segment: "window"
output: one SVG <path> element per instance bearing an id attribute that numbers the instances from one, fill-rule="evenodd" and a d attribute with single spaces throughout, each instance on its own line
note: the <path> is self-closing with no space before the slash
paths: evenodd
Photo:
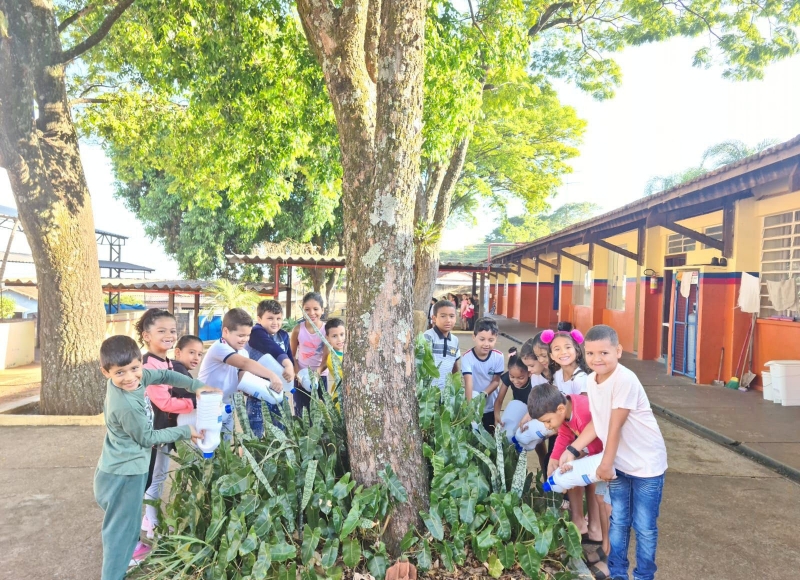
<path id="1" fill-rule="evenodd" d="M 723 241 L 723 225 L 716 225 L 714 226 L 706 227 L 704 230 L 704 234 L 719 241 Z M 704 250 L 709 249 L 714 249 L 704 243 L 702 247 Z"/>
<path id="2" fill-rule="evenodd" d="M 690 251 L 694 251 L 696 248 L 696 242 L 690 238 L 686 237 L 681 234 L 671 234 L 667 240 L 667 255 L 678 254 Z"/>
<path id="3" fill-rule="evenodd" d="M 791 279 L 795 280 L 795 294 L 800 287 L 800 211 L 794 211 L 765 217 L 763 226 L 761 258 L 761 317 L 767 317 L 777 315 L 791 316 L 795 314 L 791 311 L 777 311 L 773 309 L 767 286 L 767 281 L 782 281 Z M 793 311 L 799 310 L 797 303 Z"/>
<path id="4" fill-rule="evenodd" d="M 574 261 L 573 278 L 573 295 L 572 299 L 574 305 L 583 306 L 591 306 L 592 273 L 586 266 Z M 588 254 L 577 256 L 588 261 Z"/>
<path id="5" fill-rule="evenodd" d="M 609 250 L 608 263 L 608 282 L 607 303 L 606 308 L 610 310 L 625 310 L 626 278 L 626 260 L 624 256 L 615 252 Z"/>

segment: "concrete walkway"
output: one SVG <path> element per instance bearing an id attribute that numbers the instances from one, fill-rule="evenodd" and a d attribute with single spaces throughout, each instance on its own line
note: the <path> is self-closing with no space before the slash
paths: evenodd
<path id="1" fill-rule="evenodd" d="M 645 388 L 655 412 L 688 429 L 763 464 L 800 483 L 800 407 L 785 407 L 764 400 L 760 391 L 744 392 L 706 385 L 697 385 L 686 378 L 668 375 L 664 364 L 653 361 L 641 361 L 626 353 L 621 361 L 637 374 Z M 522 341 L 534 336 L 539 330 L 533 325 L 497 316 L 496 318 L 502 334 L 511 342 Z"/>

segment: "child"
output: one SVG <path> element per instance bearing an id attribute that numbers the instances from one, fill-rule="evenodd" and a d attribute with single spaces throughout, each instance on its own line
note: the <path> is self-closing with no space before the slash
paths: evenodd
<path id="1" fill-rule="evenodd" d="M 280 377 L 250 358 L 248 353 L 244 348 L 249 339 L 253 325 L 253 320 L 247 312 L 239 308 L 230 309 L 223 317 L 222 326 L 222 338 L 214 343 L 209 349 L 201 363 L 198 378 L 203 381 L 218 384 L 223 392 L 223 404 L 232 404 L 232 396 L 238 389 L 239 371 L 246 371 L 270 381 L 270 388 L 277 392 L 282 391 L 283 385 Z M 234 415 L 230 414 L 223 425 L 223 431 L 229 433 L 233 431 Z"/>
<path id="2" fill-rule="evenodd" d="M 433 311 L 434 307 L 438 300 L 434 297 L 432 297 L 430 303 L 428 313 L 428 321 L 427 328 L 425 329 L 429 329 L 433 327 Z"/>
<path id="3" fill-rule="evenodd" d="M 294 360 L 291 349 L 289 333 L 282 329 L 283 319 L 283 309 L 280 303 L 274 300 L 263 300 L 257 306 L 257 323 L 253 326 L 248 343 L 245 347 L 251 359 L 257 361 L 267 354 L 273 357 L 283 368 L 282 376 L 287 382 L 295 381 Z M 256 437 L 261 438 L 264 431 L 262 406 L 261 401 L 251 397 L 247 397 L 247 410 L 249 423 Z M 273 414 L 279 415 L 280 411 L 277 406 L 267 403 L 268 407 Z"/>
<path id="4" fill-rule="evenodd" d="M 317 330 L 321 331 L 324 327 L 321 318 L 323 311 L 323 301 L 321 295 L 315 292 L 310 292 L 303 297 L 302 304 L 303 312 L 307 315 L 311 322 L 305 319 L 293 329 L 290 340 L 291 347 L 294 357 L 296 374 L 306 368 L 320 374 L 320 381 L 326 384 L 326 377 L 322 376 L 326 371 L 325 362 L 328 353 Z M 296 390 L 294 397 L 295 403 L 295 414 L 302 417 L 302 411 L 310 406 L 310 392 L 306 392 L 302 387 Z"/>
<path id="5" fill-rule="evenodd" d="M 190 372 L 196 369 L 202 360 L 204 349 L 203 341 L 199 337 L 192 335 L 184 335 L 177 341 L 174 352 L 173 370 L 187 376 L 192 377 Z"/>
<path id="6" fill-rule="evenodd" d="M 459 362 L 461 355 L 457 336 L 451 333 L 456 321 L 456 308 L 453 302 L 444 299 L 437 302 L 433 308 L 433 327 L 425 332 L 423 336 L 432 346 L 433 357 L 440 374 L 439 378 L 433 380 L 433 384 L 438 386 L 442 391 L 446 386 L 448 374 L 457 374 L 459 370 Z"/>
<path id="7" fill-rule="evenodd" d="M 527 367 L 531 375 L 531 383 L 533 387 L 550 381 L 555 371 L 556 366 L 550 358 L 549 353 L 549 346 L 541 340 L 542 333 L 540 332 L 533 338 L 528 340 L 521 346 L 519 357 Z M 535 450 L 539 460 L 541 471 L 546 474 L 552 448 L 554 448 L 557 436 L 554 435 L 537 445 Z M 531 419 L 531 415 L 527 414 L 522 420 L 520 427 L 523 431 L 527 429 L 527 424 Z"/>
<path id="8" fill-rule="evenodd" d="M 527 404 L 528 397 L 531 391 L 531 374 L 526 364 L 518 356 L 510 355 L 508 362 L 508 371 L 502 374 L 500 379 L 501 383 L 499 387 L 498 394 L 494 404 L 495 424 L 501 424 L 502 408 L 507 393 L 510 389 L 514 400 L 520 401 Z M 503 428 L 509 431 L 517 429 L 518 425 L 502 425 Z"/>
<path id="9" fill-rule="evenodd" d="M 140 529 L 144 489 L 147 477 L 148 463 L 152 447 L 186 439 L 198 440 L 203 436 L 191 426 L 185 426 L 154 430 L 151 425 L 152 410 L 144 389 L 151 384 L 164 384 L 186 389 L 197 394 L 220 391 L 169 370 L 154 371 L 142 368 L 141 353 L 134 340 L 126 336 L 113 336 L 103 341 L 100 351 L 101 372 L 108 379 L 104 407 L 104 419 L 107 431 L 94 478 L 94 492 L 97 503 L 105 512 L 102 527 L 103 559 L 102 580 L 123 580 L 131 559 L 140 560 L 150 548 L 134 555 Z"/>
<path id="10" fill-rule="evenodd" d="M 325 325 L 325 330 L 326 338 L 333 350 L 329 355 L 327 359 L 327 367 L 332 384 L 329 387 L 333 400 L 337 398 L 339 388 L 343 378 L 342 369 L 345 339 L 345 325 L 343 320 L 339 318 L 334 318 L 327 321 Z M 334 364 L 335 357 L 337 364 Z"/>
<path id="11" fill-rule="evenodd" d="M 602 441 L 605 451 L 596 475 L 602 480 L 610 482 L 609 491 L 612 509 L 609 533 L 610 547 L 608 562 L 611 577 L 628 578 L 628 551 L 631 524 L 636 532 L 636 568 L 633 575 L 639 580 L 653 580 L 657 569 L 655 561 L 658 534 L 657 521 L 667 466 L 666 446 L 643 387 L 634 373 L 618 363 L 622 353 L 617 333 L 610 326 L 598 325 L 589 330 L 586 339 L 587 360 L 593 372 L 587 382 L 592 419 L 572 446 L 578 449 L 585 448 L 596 436 Z M 575 459 L 567 450 L 559 462 L 563 464 Z"/>
<path id="12" fill-rule="evenodd" d="M 494 434 L 496 390 L 500 384 L 500 376 L 503 372 L 504 362 L 503 354 L 494 348 L 497 339 L 498 329 L 496 322 L 490 318 L 482 318 L 476 322 L 473 333 L 475 347 L 465 354 L 462 360 L 462 369 L 467 400 L 472 400 L 474 393 L 486 393 L 486 400 L 482 422 L 484 427 L 490 434 Z"/>
<path id="13" fill-rule="evenodd" d="M 588 398 L 582 394 L 564 395 L 556 386 L 546 383 L 535 387 L 528 402 L 529 413 L 531 417 L 535 417 L 549 429 L 557 431 L 557 438 L 553 452 L 555 458 L 549 461 L 547 468 L 548 477 L 559 468 L 559 459 L 566 450 L 573 454 L 576 458 L 585 455 L 594 455 L 603 452 L 602 443 L 596 439 L 586 446 L 588 453 L 583 453 L 583 448 L 576 449 L 572 444 L 575 439 L 592 420 Z M 599 545 L 605 540 L 601 511 L 597 500 L 594 483 L 586 486 L 587 505 L 589 514 L 588 528 L 583 512 L 582 487 L 576 487 L 566 491 L 570 501 L 571 519 L 582 533 L 583 543 Z"/>
<path id="14" fill-rule="evenodd" d="M 139 336 L 139 343 L 147 348 L 147 352 L 142 359 L 144 369 L 155 370 L 174 370 L 172 362 L 166 354 L 174 347 L 177 336 L 176 320 L 168 310 L 153 308 L 146 311 L 138 321 L 135 326 Z M 153 416 L 152 427 L 157 430 L 177 426 L 177 414 L 189 414 L 196 408 L 196 400 L 194 395 L 183 389 L 173 388 L 166 384 L 150 384 L 144 391 L 152 406 Z M 144 496 L 145 500 L 156 501 L 160 500 L 164 483 L 167 477 L 170 460 L 169 453 L 175 448 L 171 443 L 152 448 L 146 491 Z M 158 510 L 154 505 L 146 504 L 141 528 L 151 540 L 154 536 L 154 531 L 158 523 Z"/>
<path id="15" fill-rule="evenodd" d="M 468 324 L 466 313 L 469 304 L 467 298 L 467 294 L 460 295 L 460 303 L 459 307 L 461 323 L 461 330 L 467 330 Z"/>
<path id="16" fill-rule="evenodd" d="M 586 363 L 582 345 L 584 339 L 582 334 L 578 330 L 554 332 L 546 329 L 541 336 L 541 340 L 550 345 L 550 357 L 559 367 L 553 375 L 553 382 L 564 395 L 586 393 L 586 380 L 590 371 Z"/>
<path id="17" fill-rule="evenodd" d="M 464 301 L 467 305 L 464 311 L 464 315 L 466 322 L 466 330 L 470 331 L 474 330 L 475 314 L 475 308 L 472 302 L 471 298 L 465 295 Z"/>

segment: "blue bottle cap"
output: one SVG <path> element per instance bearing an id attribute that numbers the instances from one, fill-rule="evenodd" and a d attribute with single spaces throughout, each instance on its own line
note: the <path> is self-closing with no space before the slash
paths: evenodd
<path id="1" fill-rule="evenodd" d="M 204 451 L 203 456 L 205 459 L 209 459 L 213 458 L 214 454 L 213 450 L 212 452 L 205 452 Z"/>
<path id="2" fill-rule="evenodd" d="M 232 412 L 232 407 L 230 404 L 226 404 L 225 407 L 225 411 L 228 415 L 229 414 Z"/>
<path id="3" fill-rule="evenodd" d="M 547 480 L 543 482 L 543 491 L 546 492 L 551 492 L 552 490 L 550 484 L 551 483 Z"/>

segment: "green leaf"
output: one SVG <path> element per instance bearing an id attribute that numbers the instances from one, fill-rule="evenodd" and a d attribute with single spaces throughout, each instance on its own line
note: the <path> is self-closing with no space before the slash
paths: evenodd
<path id="1" fill-rule="evenodd" d="M 345 539 L 342 543 L 342 555 L 345 566 L 352 568 L 357 566 L 361 559 L 361 547 L 358 541 L 353 539 Z"/>
<path id="2" fill-rule="evenodd" d="M 480 532 L 477 537 L 477 544 L 479 548 L 484 549 L 488 549 L 494 546 L 497 542 L 497 537 L 492 534 L 494 530 L 494 525 L 489 525 Z"/>
<path id="3" fill-rule="evenodd" d="M 368 568 L 371 574 L 376 578 L 382 578 L 385 576 L 387 568 L 387 561 L 385 555 L 376 553 L 369 559 L 368 564 Z"/>
<path id="4" fill-rule="evenodd" d="M 497 553 L 500 560 L 504 567 L 508 569 L 512 568 L 516 562 L 515 548 L 512 542 L 504 543 L 502 542 L 497 544 Z"/>
<path id="5" fill-rule="evenodd" d="M 535 547 L 536 552 L 540 554 L 541 556 L 545 556 L 549 553 L 551 544 L 553 539 L 553 529 L 548 527 L 536 538 Z"/>
<path id="6" fill-rule="evenodd" d="M 313 485 L 316 473 L 317 464 L 318 464 L 317 460 L 311 460 L 309 462 L 305 477 L 304 484 L 303 495 L 300 509 L 303 511 L 307 507 L 313 492 Z"/>
<path id="7" fill-rule="evenodd" d="M 405 535 L 401 541 L 400 548 L 400 553 L 405 553 L 416 544 L 419 540 L 414 529 L 412 527 Z"/>
<path id="8" fill-rule="evenodd" d="M 524 572 L 531 578 L 539 578 L 539 573 L 541 565 L 541 560 L 542 556 L 535 550 L 533 546 L 528 546 L 518 542 L 516 547 L 519 558 L 519 563 Z"/>
<path id="9" fill-rule="evenodd" d="M 333 538 L 326 541 L 322 552 L 321 563 L 324 568 L 329 568 L 333 567 L 337 560 L 339 551 L 340 542 L 337 538 Z"/>
<path id="10" fill-rule="evenodd" d="M 334 498 L 340 500 L 348 496 L 349 494 L 355 486 L 355 482 L 350 481 L 351 476 L 349 472 L 344 474 L 335 484 L 331 493 Z"/>
<path id="11" fill-rule="evenodd" d="M 581 535 L 577 527 L 573 522 L 569 521 L 560 531 L 560 535 L 562 539 L 567 552 L 570 556 L 576 559 L 580 559 L 583 558 L 583 552 L 581 544 Z"/>
<path id="12" fill-rule="evenodd" d="M 445 411 L 438 413 L 434 416 L 434 430 L 437 446 L 441 449 L 447 449 L 450 445 L 451 436 L 450 421 L 450 413 L 445 410 Z"/>
<path id="13" fill-rule="evenodd" d="M 361 506 L 358 498 L 354 498 L 352 505 L 342 525 L 341 531 L 338 538 L 343 539 L 351 534 L 356 528 L 360 520 L 361 512 Z"/>
<path id="14" fill-rule="evenodd" d="M 258 537 L 255 531 L 255 527 L 251 525 L 248 535 L 239 547 L 239 555 L 243 556 L 255 550 L 258 545 Z"/>
<path id="15" fill-rule="evenodd" d="M 297 567 L 295 562 L 291 562 L 289 565 L 279 568 L 278 575 L 278 580 L 296 580 L 297 572 Z"/>
<path id="16" fill-rule="evenodd" d="M 442 500 L 439 505 L 441 505 L 443 513 L 445 520 L 452 526 L 456 526 L 459 522 L 459 511 L 458 506 L 455 499 L 452 498 L 448 501 Z"/>
<path id="17" fill-rule="evenodd" d="M 287 543 L 283 538 L 280 541 L 270 546 L 271 559 L 275 562 L 282 562 L 296 558 L 297 551 L 295 546 Z"/>
<path id="18" fill-rule="evenodd" d="M 390 465 L 387 464 L 385 468 L 378 472 L 379 477 L 386 483 L 390 493 L 395 500 L 401 503 L 405 503 L 409 498 L 405 489 L 397 476 L 393 471 Z"/>
<path id="19" fill-rule="evenodd" d="M 228 543 L 228 547 L 225 556 L 226 561 L 230 562 L 235 558 L 239 550 L 239 547 L 242 542 L 244 530 L 243 528 L 242 519 L 231 517 L 226 533 L 226 538 Z"/>
<path id="20" fill-rule="evenodd" d="M 217 483 L 220 495 L 227 497 L 243 493 L 245 491 L 250 488 L 250 480 L 249 475 L 243 475 L 239 473 L 232 473 L 221 477 Z"/>
<path id="21" fill-rule="evenodd" d="M 535 513 L 530 506 L 526 504 L 522 504 L 521 506 L 515 507 L 513 511 L 520 525 L 528 532 L 536 536 L 540 534 L 540 529 L 537 517 Z"/>
<path id="22" fill-rule="evenodd" d="M 437 540 L 441 541 L 444 537 L 444 527 L 436 505 L 431 505 L 430 512 L 426 513 L 424 512 L 420 512 L 420 516 L 422 517 L 423 521 L 433 537 Z"/>
<path id="23" fill-rule="evenodd" d="M 208 543 L 212 543 L 217 537 L 222 530 L 227 520 L 227 516 L 223 516 L 218 519 L 212 519 L 208 529 L 205 536 L 205 541 Z"/>
<path id="24" fill-rule="evenodd" d="M 528 472 L 527 465 L 527 451 L 522 451 L 519 455 L 516 468 L 513 477 L 511 491 L 521 498 L 523 493 Z"/>
<path id="25" fill-rule="evenodd" d="M 495 489 L 496 492 L 505 493 L 507 490 L 505 473 L 504 454 L 504 447 L 506 440 L 503 429 L 495 429 L 496 455 L 496 463 L 500 481 L 499 480 L 500 489 Z"/>
<path id="26" fill-rule="evenodd" d="M 440 556 L 443 564 L 448 571 L 453 571 L 455 567 L 453 547 L 451 542 L 447 541 L 443 541 L 440 546 Z"/>
<path id="27" fill-rule="evenodd" d="M 303 533 L 303 542 L 301 548 L 301 563 L 306 566 L 311 566 L 313 562 L 313 557 L 320 540 L 322 533 L 319 528 L 314 528 L 313 530 L 306 524 Z"/>
<path id="28" fill-rule="evenodd" d="M 510 539 L 512 531 L 510 520 L 501 502 L 499 505 L 493 505 L 492 508 L 493 521 L 495 521 L 497 525 L 496 534 L 500 540 L 506 541 Z"/>
<path id="29" fill-rule="evenodd" d="M 432 557 L 431 552 L 430 545 L 427 539 L 422 541 L 422 545 L 420 550 L 417 554 L 417 566 L 420 571 L 426 571 L 430 569 L 432 565 Z"/>
<path id="30" fill-rule="evenodd" d="M 272 521 L 271 523 L 272 516 L 269 508 L 265 506 L 258 514 L 253 524 L 256 535 L 260 538 L 265 539 L 272 526 Z"/>
<path id="31" fill-rule="evenodd" d="M 269 547 L 266 543 L 262 542 L 259 548 L 257 559 L 251 574 L 253 578 L 265 578 L 271 565 L 271 555 Z"/>
<path id="32" fill-rule="evenodd" d="M 491 554 L 489 557 L 487 562 L 488 566 L 488 571 L 491 577 L 495 578 L 499 578 L 502 574 L 504 566 L 495 554 Z"/>
<path id="33" fill-rule="evenodd" d="M 475 511 L 478 499 L 478 490 L 472 487 L 468 487 L 467 496 L 462 498 L 460 503 L 459 514 L 461 521 L 468 524 L 472 524 L 475 517 Z"/>

